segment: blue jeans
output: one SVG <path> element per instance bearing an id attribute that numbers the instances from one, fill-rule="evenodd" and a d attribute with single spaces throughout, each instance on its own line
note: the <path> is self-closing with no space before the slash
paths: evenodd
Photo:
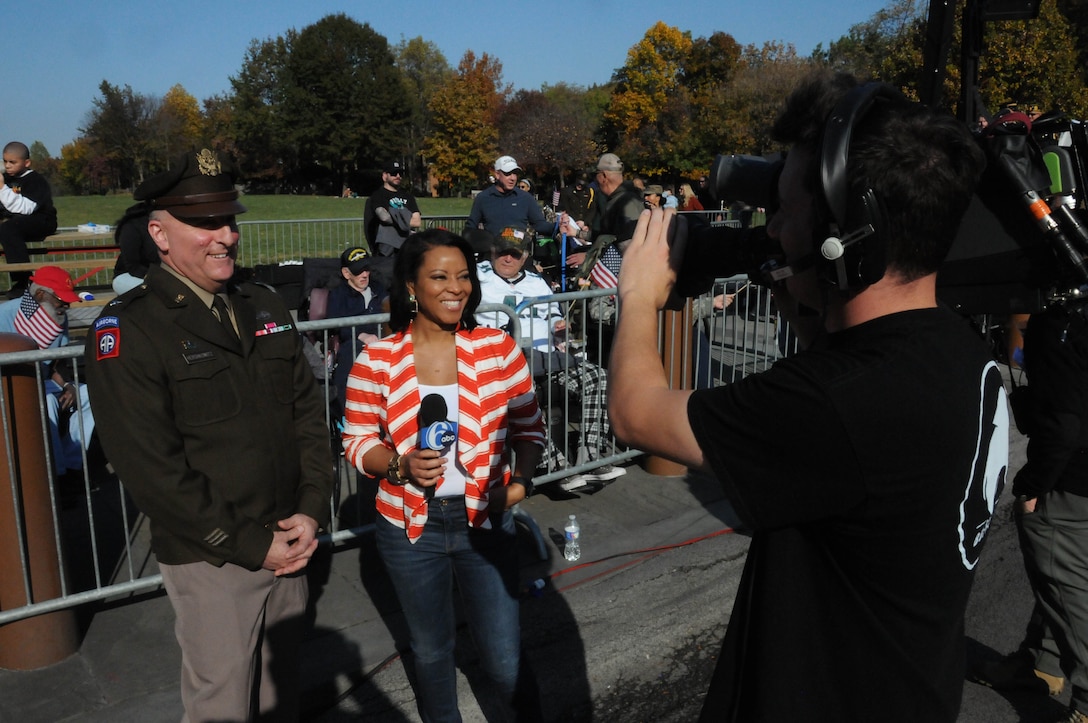
<path id="1" fill-rule="evenodd" d="M 424 723 L 461 720 L 457 702 L 457 685 L 454 655 L 456 628 L 454 604 L 454 581 L 462 601 L 463 611 L 481 658 L 481 667 L 490 684 L 488 699 L 478 701 L 489 720 L 514 720 L 513 703 L 519 673 L 520 643 L 516 533 L 512 514 L 492 515 L 493 530 L 469 528 L 463 497 L 431 499 L 427 524 L 415 544 L 410 543 L 404 531 L 378 516 L 376 523 L 376 546 L 390 577 L 408 624 L 417 680 L 417 706 Z"/>

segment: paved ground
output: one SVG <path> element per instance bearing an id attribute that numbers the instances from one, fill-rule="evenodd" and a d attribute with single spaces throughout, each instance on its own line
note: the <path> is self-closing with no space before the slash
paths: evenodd
<path id="1" fill-rule="evenodd" d="M 626 476 L 592 494 L 543 493 L 524 503 L 547 537 L 548 561 L 539 561 L 527 535 L 523 541 L 523 581 L 547 580 L 540 596 L 526 595 L 521 609 L 525 647 L 540 688 L 547 721 L 691 721 L 696 717 L 726 624 L 748 539 L 729 531 L 735 520 L 715 484 L 707 479 L 655 477 L 632 465 Z M 151 594 L 82 612 L 85 634 L 78 654 L 47 669 L 25 672 L 0 671 L 0 722 L 85 721 L 155 723 L 180 719 L 177 683 L 179 656 L 172 634 L 172 612 L 164 595 Z M 301 655 L 307 720 L 326 722 L 356 720 L 401 722 L 418 720 L 402 657 L 404 625 L 368 537 L 328 556 L 314 567 L 314 629 Z M 966 625 L 972 661 L 1008 652 L 1017 644 L 1031 604 L 1008 511 L 1012 502 L 1007 490 L 979 569 Z M 1007 695 L 967 682 L 960 723 L 992 723 L 1053 720 L 1067 702 L 1029 694 Z M 566 563 L 556 542 L 566 515 L 576 512 L 583 528 L 583 559 L 578 563 Z M 483 720 L 470 691 L 474 662 L 471 640 L 461 639 L 461 699 L 466 721 Z M 1023 459 L 1022 440 L 1014 436 L 1013 471 Z"/>

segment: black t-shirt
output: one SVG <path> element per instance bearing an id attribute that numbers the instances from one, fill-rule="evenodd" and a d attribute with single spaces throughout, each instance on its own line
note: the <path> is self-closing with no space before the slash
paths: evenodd
<path id="1" fill-rule="evenodd" d="M 375 214 L 375 209 L 382 207 L 387 209 L 406 208 L 413 213 L 419 212 L 417 201 L 412 194 L 402 190 L 391 191 L 383 185 L 374 191 L 368 198 L 364 208 L 364 229 L 368 242 L 372 249 L 377 239 L 377 229 L 379 222 Z"/>
<path id="2" fill-rule="evenodd" d="M 1056 490 L 1088 497 L 1088 325 L 1083 308 L 1053 305 L 1045 311 L 1031 316 L 1024 338 L 1025 369 L 1030 383 L 1027 387 L 1028 405 L 1017 410 L 1019 414 L 1026 414 L 1030 432 L 1026 463 L 1015 476 L 1014 494 L 1036 497 Z"/>
<path id="3" fill-rule="evenodd" d="M 820 348 L 780 361 L 770 370 L 725 387 L 693 393 L 687 410 L 696 438 L 739 515 L 755 529 L 723 650 L 704 709 L 703 720 L 772 721 L 955 721 L 959 709 L 964 671 L 963 618 L 974 568 L 1007 467 L 1008 415 L 1000 372 L 985 347 L 959 318 L 944 310 L 928 309 L 892 314 L 830 336 Z"/>

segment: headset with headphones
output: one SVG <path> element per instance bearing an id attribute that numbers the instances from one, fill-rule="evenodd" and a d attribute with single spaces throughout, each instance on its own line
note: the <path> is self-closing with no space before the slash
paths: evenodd
<path id="1" fill-rule="evenodd" d="M 904 103 L 905 99 L 896 89 L 884 83 L 871 82 L 853 88 L 836 105 L 826 120 L 819 151 L 820 163 L 819 173 L 822 195 L 817 201 L 827 226 L 818 230 L 814 242 L 818 251 L 821 276 L 842 291 L 850 291 L 874 283 L 884 276 L 886 264 L 884 218 L 882 201 L 872 188 L 851 179 L 848 174 L 849 148 L 853 130 L 875 103 L 885 101 Z"/>

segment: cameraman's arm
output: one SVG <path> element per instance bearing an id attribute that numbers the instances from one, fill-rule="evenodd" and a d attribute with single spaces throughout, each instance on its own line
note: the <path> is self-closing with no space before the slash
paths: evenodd
<path id="1" fill-rule="evenodd" d="M 627 444 L 694 468 L 704 468 L 705 460 L 692 431 L 687 413 L 687 405 L 691 391 L 670 389 L 658 347 L 658 312 L 666 303 L 676 277 L 670 261 L 669 230 L 675 212 L 656 210 L 643 212 L 622 263 L 619 284 L 620 308 L 609 367 L 609 414 L 616 435 Z M 677 238 L 676 253 L 683 253 L 683 238 Z"/>

